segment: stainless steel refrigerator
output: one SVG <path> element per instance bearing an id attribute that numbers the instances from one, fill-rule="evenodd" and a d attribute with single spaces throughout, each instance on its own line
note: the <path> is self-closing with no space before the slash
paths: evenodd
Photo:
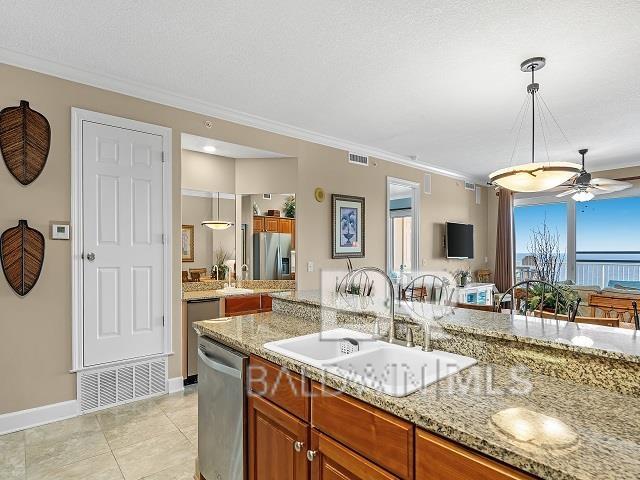
<path id="1" fill-rule="evenodd" d="M 253 244 L 253 279 L 258 280 L 278 280 L 291 279 L 291 234 L 262 232 L 260 233 L 254 233 Z"/>

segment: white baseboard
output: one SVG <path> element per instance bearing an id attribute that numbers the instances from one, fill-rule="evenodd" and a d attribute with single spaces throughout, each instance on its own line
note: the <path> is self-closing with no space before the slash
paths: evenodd
<path id="1" fill-rule="evenodd" d="M 75 400 L 67 401 L 0 415 L 0 435 L 17 431 L 49 423 L 74 417 L 80 414 L 79 403 Z"/>
<path id="2" fill-rule="evenodd" d="M 177 392 L 185 390 L 184 389 L 184 379 L 181 377 L 175 377 L 167 380 L 167 389 L 168 393 L 173 393 Z"/>

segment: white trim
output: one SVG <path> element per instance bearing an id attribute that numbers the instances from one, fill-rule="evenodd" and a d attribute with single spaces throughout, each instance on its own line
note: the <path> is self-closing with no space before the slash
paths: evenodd
<path id="1" fill-rule="evenodd" d="M 79 403 L 75 400 L 71 400 L 62 402 L 0 415 L 0 435 L 22 430 L 33 427 L 78 416 L 80 413 Z"/>
<path id="2" fill-rule="evenodd" d="M 163 225 L 164 237 L 163 254 L 164 270 L 163 274 L 164 312 L 165 325 L 164 330 L 164 355 L 172 354 L 172 273 L 173 269 L 171 248 L 173 231 L 172 206 L 173 196 L 172 187 L 172 132 L 170 128 L 72 107 L 71 112 L 71 215 L 72 247 L 71 257 L 72 269 L 72 371 L 84 370 L 82 318 L 83 306 L 83 269 L 81 256 L 83 251 L 82 192 L 82 137 L 81 130 L 83 121 L 88 121 L 155 134 L 162 137 L 163 145 Z"/>
<path id="3" fill-rule="evenodd" d="M 474 178 L 457 171 L 423 163 L 417 161 L 417 157 L 397 154 L 379 148 L 361 144 L 286 124 L 183 95 L 179 95 L 156 87 L 111 75 L 95 73 L 60 63 L 17 52 L 4 48 L 0 48 L 0 62 L 87 85 L 199 114 L 290 137 L 351 152 L 360 152 L 365 155 L 387 161 L 412 167 L 420 170 L 429 171 L 453 178 L 473 180 L 477 183 L 484 183 L 486 178 Z"/>
<path id="4" fill-rule="evenodd" d="M 406 186 L 412 189 L 412 193 L 411 197 L 412 203 L 412 255 L 413 271 L 419 271 L 421 264 L 421 260 L 419 255 L 420 249 L 420 208 L 422 196 L 422 191 L 420 183 L 394 177 L 386 176 L 386 190 L 387 190 L 385 211 L 386 217 L 386 243 L 385 247 L 386 257 L 386 267 L 387 273 L 391 272 L 393 263 L 392 252 L 390 246 L 392 244 L 391 231 L 391 216 L 389 206 L 391 199 L 391 184 L 402 185 Z"/>
<path id="5" fill-rule="evenodd" d="M 184 390 L 184 379 L 181 377 L 176 377 L 172 378 L 167 379 L 167 393 L 170 393 L 168 394 L 179 392 Z"/>
<path id="6" fill-rule="evenodd" d="M 181 195 L 186 196 L 200 197 L 207 198 L 217 199 L 218 196 L 222 199 L 236 200 L 236 195 L 232 193 L 214 192 L 200 190 L 181 188 Z"/>

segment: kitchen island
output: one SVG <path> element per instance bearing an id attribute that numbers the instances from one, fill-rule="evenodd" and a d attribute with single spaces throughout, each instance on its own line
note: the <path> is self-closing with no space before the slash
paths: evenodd
<path id="1" fill-rule="evenodd" d="M 559 349 L 536 343 L 536 335 L 527 336 L 516 324 L 520 337 L 526 337 L 529 343 L 513 338 L 494 338 L 499 342 L 513 342 L 504 362 L 498 355 L 503 343 L 490 344 L 490 356 L 474 355 L 481 350 L 467 338 L 459 342 L 454 332 L 448 331 L 434 339 L 436 348 L 469 349 L 466 353 L 479 360 L 478 364 L 405 397 L 392 397 L 264 348 L 265 343 L 308 334 L 347 324 L 350 329 L 370 330 L 372 313 L 382 315 L 382 308 L 336 308 L 320 311 L 307 308 L 320 306 L 300 294 L 274 294 L 273 312 L 235 317 L 213 322 L 204 321 L 194 324 L 199 333 L 250 356 L 252 363 L 264 362 L 313 382 L 312 392 L 327 388 L 345 393 L 344 397 L 375 409 L 393 425 L 393 418 L 412 429 L 405 474 L 374 451 L 369 452 L 353 447 L 357 455 L 383 470 L 381 478 L 420 478 L 426 464 L 435 468 L 421 449 L 427 442 L 432 446 L 441 440 L 447 452 L 457 452 L 456 465 L 479 465 L 489 461 L 490 476 L 454 477 L 448 478 L 537 478 L 582 480 L 640 478 L 640 404 L 633 385 L 639 370 L 638 340 L 619 336 L 609 327 L 590 328 L 579 333 L 595 342 L 583 350 L 577 345 L 558 341 Z M 555 447 L 552 441 L 541 442 L 533 435 L 508 434 L 495 420 L 514 408 L 567 427 L 570 441 Z M 455 310 L 460 319 L 454 322 L 489 332 L 498 331 L 502 336 L 509 334 L 503 315 L 476 311 L 468 315 Z M 556 352 L 562 368 L 571 360 L 575 363 L 587 358 L 592 362 L 586 370 L 560 378 L 549 364 L 554 364 Z M 312 398 L 308 420 L 313 435 L 326 435 L 321 418 L 314 420 L 315 407 Z M 538 332 L 545 321 L 547 330 L 573 328 L 558 320 L 553 328 L 546 320 L 528 318 L 531 329 Z M 610 368 L 617 373 L 608 385 L 602 377 L 593 382 L 590 377 L 594 371 Z M 517 362 L 513 345 L 534 347 L 523 362 Z M 356 427 L 348 423 L 341 426 L 346 432 Z M 503 320 L 494 328 L 490 323 L 497 318 Z M 474 326 L 469 315 L 478 319 Z M 538 358 L 540 367 L 530 361 Z"/>

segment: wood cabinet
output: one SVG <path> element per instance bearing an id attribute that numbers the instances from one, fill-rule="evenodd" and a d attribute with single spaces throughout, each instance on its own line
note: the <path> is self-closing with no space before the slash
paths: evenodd
<path id="1" fill-rule="evenodd" d="M 249 386 L 254 393 L 259 394 L 290 413 L 307 422 L 310 418 L 310 394 L 309 380 L 294 372 L 289 371 L 277 365 L 253 355 L 250 357 L 249 380 Z"/>
<path id="2" fill-rule="evenodd" d="M 261 313 L 271 311 L 272 307 L 272 299 L 267 295 L 250 295 L 230 296 L 225 298 L 225 308 L 224 315 L 229 317 L 234 316 L 245 315 L 257 313 Z"/>
<path id="3" fill-rule="evenodd" d="M 496 480 L 534 480 L 531 476 L 418 428 L 406 421 L 359 400 L 320 384 L 252 354 L 250 358 L 249 379 L 249 480 L 256 480 Z"/>
<path id="4" fill-rule="evenodd" d="M 440 480 L 532 480 L 535 478 L 503 464 L 487 458 L 452 442 L 417 428 L 416 433 L 416 470 L 415 474 L 417 479 Z"/>
<path id="5" fill-rule="evenodd" d="M 309 476 L 309 463 L 306 457 L 309 441 L 309 425 L 281 409 L 272 403 L 256 395 L 250 395 L 248 404 L 249 416 L 249 480 L 307 480 Z"/>
<path id="6" fill-rule="evenodd" d="M 279 218 L 278 221 L 278 229 L 279 233 L 286 233 L 290 234 L 292 230 L 292 226 L 291 219 L 289 218 Z"/>
<path id="7" fill-rule="evenodd" d="M 314 382 L 312 386 L 311 413 L 311 423 L 314 428 L 328 435 L 402 479 L 413 479 L 414 428 L 412 424 L 359 400 Z"/>
<path id="8" fill-rule="evenodd" d="M 254 216 L 253 219 L 253 232 L 264 232 L 265 230 L 265 217 L 259 216 Z"/>
<path id="9" fill-rule="evenodd" d="M 311 433 L 311 456 L 311 480 L 397 480 L 398 478 L 327 436 L 314 429 Z"/>
<path id="10" fill-rule="evenodd" d="M 265 230 L 263 230 L 267 232 L 278 233 L 279 231 L 279 218 L 277 217 L 264 217 L 265 226 Z"/>

